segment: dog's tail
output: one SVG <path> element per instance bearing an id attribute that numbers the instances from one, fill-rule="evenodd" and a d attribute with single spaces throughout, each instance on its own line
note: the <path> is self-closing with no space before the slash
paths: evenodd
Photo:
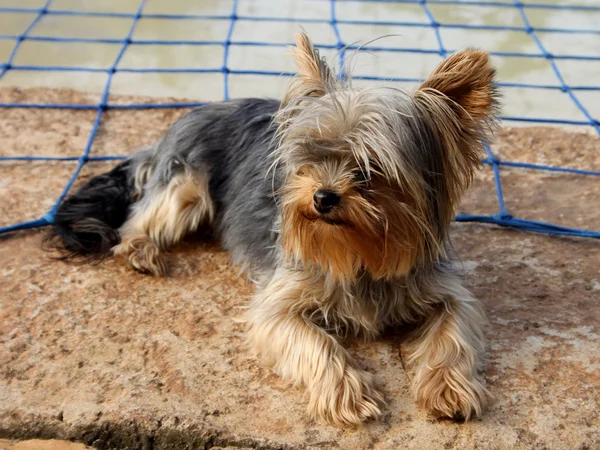
<path id="1" fill-rule="evenodd" d="M 110 253 L 111 249 L 120 242 L 118 228 L 124 223 L 127 218 L 130 206 L 133 202 L 133 185 L 130 174 L 134 164 L 134 160 L 126 160 L 110 171 L 95 177 L 82 186 L 76 193 L 68 197 L 60 204 L 56 213 L 53 226 L 45 241 L 47 248 L 59 250 L 61 254 L 61 259 L 80 257 L 87 260 L 100 260 Z"/>

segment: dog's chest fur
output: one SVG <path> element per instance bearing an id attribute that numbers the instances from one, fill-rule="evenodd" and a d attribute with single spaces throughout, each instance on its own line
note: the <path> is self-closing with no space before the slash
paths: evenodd
<path id="1" fill-rule="evenodd" d="M 307 311 L 311 321 L 336 334 L 343 336 L 363 336 L 367 338 L 372 338 L 376 336 L 385 328 L 391 325 L 412 320 L 408 300 L 406 279 L 400 278 L 389 280 L 374 280 L 365 273 L 353 283 L 336 280 L 327 273 L 316 271 L 307 276 L 307 271 L 295 269 L 290 269 L 282 273 L 278 271 L 273 277 L 283 277 L 290 283 L 297 283 L 301 290 L 299 297 L 295 299 L 294 309 L 301 309 Z"/>

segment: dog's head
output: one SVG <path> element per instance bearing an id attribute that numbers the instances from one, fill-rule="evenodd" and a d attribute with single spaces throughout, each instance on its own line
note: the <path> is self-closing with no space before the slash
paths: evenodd
<path id="1" fill-rule="evenodd" d="M 460 197 L 472 180 L 475 169 L 479 166 L 484 143 L 496 124 L 497 98 L 494 80 L 495 72 L 485 51 L 469 50 L 455 53 L 442 62 L 424 83 L 412 94 L 388 87 L 378 86 L 359 90 L 338 79 L 305 34 L 299 34 L 293 53 L 299 72 L 288 88 L 277 116 L 280 142 L 272 157 L 285 176 L 280 198 L 282 213 L 282 245 L 287 256 L 309 265 L 316 264 L 336 278 L 352 280 L 364 269 L 375 278 L 388 278 L 406 274 L 416 265 L 443 257 L 449 225 Z"/>

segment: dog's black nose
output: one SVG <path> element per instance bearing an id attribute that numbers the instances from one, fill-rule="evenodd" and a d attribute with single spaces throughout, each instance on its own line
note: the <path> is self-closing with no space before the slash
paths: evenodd
<path id="1" fill-rule="evenodd" d="M 315 192 L 314 197 L 314 206 L 316 210 L 320 213 L 325 214 L 329 212 L 339 203 L 341 198 L 335 193 L 331 191 L 323 189 L 320 189 Z"/>

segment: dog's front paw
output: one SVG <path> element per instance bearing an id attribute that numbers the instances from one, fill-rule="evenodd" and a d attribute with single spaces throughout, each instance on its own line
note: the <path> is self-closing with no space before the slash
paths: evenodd
<path id="1" fill-rule="evenodd" d="M 380 406 L 383 402 L 383 397 L 373 384 L 372 376 L 367 372 L 350 367 L 347 367 L 341 376 L 334 374 L 324 377 L 316 384 L 311 387 L 309 394 L 310 398 L 308 409 L 309 413 L 313 418 L 323 420 L 334 425 L 357 425 L 371 419 L 378 419 L 381 413 Z"/>
<path id="2" fill-rule="evenodd" d="M 168 266 L 166 257 L 160 248 L 146 236 L 137 236 L 139 237 L 128 238 L 113 248 L 113 253 L 118 256 L 121 256 L 127 259 L 131 267 L 136 270 L 143 273 L 149 273 L 156 276 L 161 276 L 167 273 Z"/>
<path id="3" fill-rule="evenodd" d="M 449 367 L 440 367 L 435 369 L 427 368 L 422 369 L 415 379 L 413 385 L 417 402 L 424 409 L 437 417 L 459 420 L 468 420 L 472 418 L 481 416 L 490 396 L 489 392 L 480 380 L 475 377 L 466 375 L 455 368 Z"/>

